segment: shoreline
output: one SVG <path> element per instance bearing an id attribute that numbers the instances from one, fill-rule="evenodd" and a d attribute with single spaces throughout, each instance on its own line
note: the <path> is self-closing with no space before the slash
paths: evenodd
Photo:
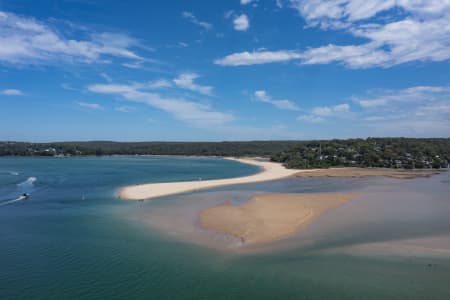
<path id="1" fill-rule="evenodd" d="M 319 169 L 288 169 L 280 163 L 267 161 L 259 157 L 236 158 L 234 157 L 213 157 L 257 166 L 261 168 L 261 172 L 248 176 L 219 179 L 190 181 L 152 183 L 146 183 L 126 186 L 119 189 L 116 195 L 119 199 L 134 200 L 141 200 L 191 192 L 217 187 L 240 184 L 253 183 L 275 180 L 293 176 L 298 177 L 351 177 L 355 178 L 374 177 L 389 177 L 399 179 L 410 179 L 420 177 L 428 177 L 444 172 L 441 170 L 431 170 L 415 169 L 411 170 L 382 168 L 360 168 L 350 167 Z"/>
<path id="2" fill-rule="evenodd" d="M 153 183 L 126 186 L 120 189 L 118 193 L 118 198 L 129 200 L 139 200 L 155 198 L 165 196 L 178 194 L 222 186 L 269 181 L 289 177 L 303 171 L 302 170 L 292 169 L 286 169 L 282 164 L 268 161 L 261 161 L 254 158 L 236 158 L 224 157 L 223 159 L 231 160 L 246 164 L 258 166 L 262 169 L 261 172 L 248 176 L 222 179 L 175 182 Z"/>

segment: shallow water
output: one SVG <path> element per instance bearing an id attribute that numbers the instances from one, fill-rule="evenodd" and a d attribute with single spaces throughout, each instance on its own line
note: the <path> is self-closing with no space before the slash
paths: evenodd
<path id="1" fill-rule="evenodd" d="M 0 158 L 0 201 L 7 201 L 24 192 L 32 193 L 30 199 L 0 207 L 0 299 L 450 299 L 450 256 L 445 250 L 450 248 L 450 196 L 449 173 L 426 179 L 400 180 L 384 178 L 359 179 L 347 178 L 294 178 L 265 183 L 232 186 L 141 202 L 120 201 L 114 197 L 117 187 L 131 183 L 219 178 L 246 175 L 256 172 L 257 168 L 219 159 L 152 157 L 107 157 L 103 158 Z M 230 199 L 239 204 L 255 193 L 276 192 L 330 192 L 347 190 L 362 191 L 367 195 L 328 212 L 303 232 L 289 239 L 251 251 L 223 251 L 221 247 L 234 246 L 240 249 L 233 238 L 202 230 L 197 223 L 196 215 L 199 209 Z"/>

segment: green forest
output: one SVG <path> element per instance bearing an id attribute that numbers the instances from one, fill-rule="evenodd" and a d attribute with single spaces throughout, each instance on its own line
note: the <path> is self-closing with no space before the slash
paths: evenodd
<path id="1" fill-rule="evenodd" d="M 135 155 L 178 155 L 201 156 L 257 156 L 269 158 L 273 161 L 283 163 L 286 167 L 302 169 L 352 166 L 359 167 L 415 168 L 448 168 L 450 160 L 450 138 L 368 138 L 366 139 L 358 139 L 299 141 L 259 141 L 237 142 L 118 142 L 102 141 L 80 142 L 35 143 L 17 142 L 0 142 L 0 156 L 70 156 Z"/>

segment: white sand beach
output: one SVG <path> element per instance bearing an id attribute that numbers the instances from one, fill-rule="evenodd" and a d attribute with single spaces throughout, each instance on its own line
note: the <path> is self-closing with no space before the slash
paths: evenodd
<path id="1" fill-rule="evenodd" d="M 262 168 L 262 171 L 256 174 L 249 176 L 233 178 L 213 180 L 204 180 L 180 182 L 152 183 L 129 186 L 124 187 L 119 191 L 118 196 L 121 198 L 131 200 L 136 200 L 147 199 L 193 191 L 215 187 L 228 185 L 250 183 L 268 181 L 288 177 L 302 171 L 300 170 L 287 169 L 279 163 L 277 163 L 266 161 L 261 161 L 253 159 L 229 158 L 225 158 L 228 159 L 238 161 L 242 163 L 250 164 L 258 166 Z"/>

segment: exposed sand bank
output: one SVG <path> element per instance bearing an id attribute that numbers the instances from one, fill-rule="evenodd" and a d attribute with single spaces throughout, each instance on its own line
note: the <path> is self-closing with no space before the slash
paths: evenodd
<path id="1" fill-rule="evenodd" d="M 246 244 L 252 244 L 272 241 L 284 238 L 300 230 L 312 222 L 327 210 L 337 206 L 343 204 L 352 199 L 361 196 L 361 194 L 351 193 L 319 193 L 317 194 L 270 194 L 254 196 L 244 204 L 240 206 L 235 206 L 228 201 L 218 206 L 203 210 L 200 214 L 200 222 L 203 227 L 230 234 L 239 238 Z"/>
<path id="2" fill-rule="evenodd" d="M 274 180 L 291 176 L 302 171 L 298 170 L 287 169 L 279 163 L 264 161 L 260 161 L 252 159 L 247 159 L 225 158 L 227 159 L 239 161 L 239 162 L 258 166 L 262 168 L 262 172 L 249 176 L 235 178 L 212 180 L 177 182 L 157 183 L 143 184 L 125 187 L 120 190 L 118 196 L 125 199 L 134 200 L 147 199 L 193 191 L 215 187 L 236 184 L 250 183 Z"/>
<path id="3" fill-rule="evenodd" d="M 400 169 L 378 168 L 330 168 L 328 169 L 324 169 L 304 170 L 296 174 L 297 177 L 353 177 L 357 178 L 377 176 L 382 176 L 400 179 L 410 179 L 420 177 L 429 177 L 440 173 L 440 171 L 432 170 L 412 170 Z"/>

